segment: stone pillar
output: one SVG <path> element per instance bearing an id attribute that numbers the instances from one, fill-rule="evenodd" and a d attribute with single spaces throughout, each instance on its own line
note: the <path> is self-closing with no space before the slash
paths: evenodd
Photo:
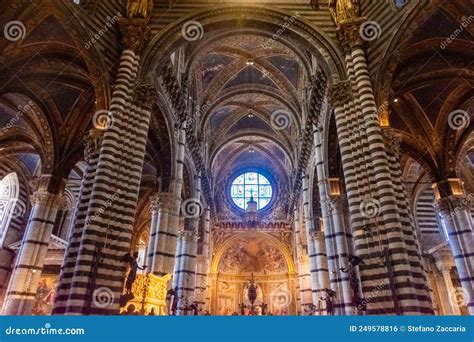
<path id="1" fill-rule="evenodd" d="M 146 259 L 147 271 L 154 273 L 155 265 L 154 266 L 155 260 L 155 256 L 154 258 L 156 240 L 157 240 L 159 232 L 159 222 L 160 214 L 159 216 L 160 206 L 160 202 L 159 195 L 155 193 L 155 194 L 151 195 L 149 200 L 150 202 L 150 210 L 151 216 L 149 232 L 149 237 L 148 242 Z"/>
<path id="2" fill-rule="evenodd" d="M 318 306 L 325 294 L 325 289 L 329 288 L 328 265 L 324 237 L 319 230 L 317 230 L 314 224 L 314 219 L 312 213 L 312 208 L 310 199 L 308 175 L 303 176 L 303 187 L 302 192 L 304 216 L 306 231 L 309 261 L 311 282 L 312 298 L 312 303 Z"/>
<path id="3" fill-rule="evenodd" d="M 78 196 L 78 199 L 71 224 L 72 228 L 69 237 L 68 245 L 62 267 L 60 272 L 59 283 L 55 299 L 53 314 L 57 314 L 64 313 L 68 297 L 68 292 L 71 284 L 77 257 L 81 241 L 83 228 L 85 224 L 86 217 L 94 180 L 99 158 L 100 144 L 104 131 L 99 129 L 93 128 L 84 136 L 84 158 L 87 163 L 87 166 L 84 172 Z"/>
<path id="4" fill-rule="evenodd" d="M 177 143 L 176 155 L 175 174 L 172 183 L 172 191 L 171 204 L 168 216 L 168 221 L 165 248 L 165 252 L 166 256 L 163 260 L 162 272 L 173 274 L 173 270 L 175 269 L 175 257 L 177 250 L 177 239 L 179 228 L 179 221 L 181 206 L 181 196 L 183 180 L 183 174 L 184 158 L 186 139 L 186 123 L 184 122 L 175 132 L 175 136 Z M 172 254 L 173 258 L 170 257 Z"/>
<path id="5" fill-rule="evenodd" d="M 301 212 L 299 209 L 295 209 L 294 215 L 295 243 L 295 262 L 298 273 L 297 280 L 297 285 L 298 297 L 297 301 L 298 305 L 298 314 L 303 315 L 309 314 L 310 305 L 312 304 L 312 298 L 310 274 L 309 259 L 304 250 L 303 242 L 301 238 L 302 230 L 303 230 L 301 218 Z"/>
<path id="6" fill-rule="evenodd" d="M 325 172 L 322 148 L 323 144 L 322 131 L 322 127 L 316 127 L 314 131 L 314 136 L 316 165 L 316 169 L 321 210 L 324 229 L 328 263 L 329 268 L 330 288 L 336 292 L 335 305 L 335 313 L 345 315 L 351 315 L 353 312 L 352 298 L 349 280 L 346 275 L 341 275 L 340 268 L 344 266 L 343 260 L 349 256 L 349 243 L 353 236 L 347 233 L 343 218 L 341 194 L 334 196 L 330 196 L 329 186 L 329 182 Z"/>
<path id="7" fill-rule="evenodd" d="M 58 212 L 66 203 L 62 194 L 66 181 L 60 178 L 57 189 L 60 195 L 51 192 L 52 178 L 43 176 L 38 189 L 31 197 L 31 201 L 32 207 L 23 239 L 22 244 L 17 256 L 7 291 L 3 307 L 3 314 L 8 315 L 30 315 L 35 302 L 36 293 L 39 281 L 44 264 L 50 241 L 52 231 L 56 218 Z"/>
<path id="8" fill-rule="evenodd" d="M 209 301 L 210 297 L 209 290 L 208 278 L 209 268 L 210 252 L 209 248 L 210 228 L 210 209 L 209 207 L 205 209 L 204 214 L 203 227 L 202 232 L 203 234 L 201 238 L 201 253 L 197 257 L 196 285 L 195 287 L 196 291 L 196 301 L 201 307 L 203 311 L 209 310 Z"/>
<path id="9" fill-rule="evenodd" d="M 388 160 L 391 179 L 395 189 L 395 195 L 400 214 L 400 219 L 402 226 L 402 232 L 405 240 L 408 253 L 409 262 L 412 273 L 410 280 L 414 282 L 414 291 L 416 291 L 418 301 L 423 313 L 431 313 L 433 306 L 428 284 L 428 279 L 423 260 L 421 251 L 420 240 L 417 234 L 412 214 L 408 203 L 406 190 L 403 186 L 402 174 L 400 160 L 400 148 L 401 138 L 394 130 L 389 127 L 384 127 L 382 132 Z"/>
<path id="10" fill-rule="evenodd" d="M 189 227 L 185 223 L 184 231 L 180 232 L 180 237 L 176 254 L 175 271 L 173 283 L 178 287 L 178 295 L 180 299 L 178 307 L 178 315 L 192 315 L 193 313 L 189 306 L 196 302 L 195 292 L 196 282 L 196 272 L 197 242 L 199 238 L 199 227 L 202 210 L 202 204 L 200 200 L 201 196 L 201 178 L 200 174 L 195 177 L 195 187 L 193 192 L 194 197 L 186 200 L 182 206 L 182 213 L 185 220 L 189 220 Z"/>
<path id="11" fill-rule="evenodd" d="M 418 256 L 412 256 L 408 246 L 409 242 L 402 226 L 401 211 L 397 201 L 395 187 L 392 180 L 387 156 L 376 111 L 375 102 L 365 59 L 365 55 L 361 47 L 359 32 L 360 21 L 341 24 L 340 31 L 341 42 L 347 47 L 346 60 L 348 80 L 333 85 L 330 94 L 331 104 L 334 108 L 350 214 L 356 255 L 365 262 L 359 265 L 363 296 L 368 299 L 367 314 L 409 314 L 432 313 L 429 297 L 422 297 L 418 294 L 420 290 L 414 279 L 419 276 L 413 261 Z M 382 290 L 385 286 L 388 277 L 391 281 L 391 296 L 386 296 Z M 381 258 L 385 260 L 382 264 Z"/>
<path id="12" fill-rule="evenodd" d="M 439 215 L 446 231 L 448 240 L 461 283 L 463 291 L 463 297 L 460 301 L 465 301 L 470 315 L 474 315 L 474 237 L 472 227 L 472 221 L 470 217 L 470 202 L 468 198 L 459 196 L 451 196 L 441 198 L 437 201 L 435 208 Z"/>
<path id="13" fill-rule="evenodd" d="M 147 258 L 148 271 L 156 275 L 161 276 L 168 274 L 172 274 L 172 270 L 163 268 L 165 264 L 173 264 L 175 255 L 167 253 L 166 240 L 168 236 L 168 221 L 170 213 L 175 210 L 175 203 L 173 194 L 168 192 L 161 192 L 153 195 L 150 200 L 151 204 L 152 219 L 150 226 L 150 237 L 148 245 Z M 172 259 L 172 262 L 167 262 L 166 259 Z"/>
<path id="14" fill-rule="evenodd" d="M 178 315 L 192 315 L 193 313 L 189 306 L 195 302 L 195 297 L 196 259 L 198 236 L 196 232 L 187 230 L 189 231 L 181 231 L 179 235 L 176 256 L 176 270 L 174 275 L 174 279 L 178 292 L 179 299 L 178 306 Z"/>

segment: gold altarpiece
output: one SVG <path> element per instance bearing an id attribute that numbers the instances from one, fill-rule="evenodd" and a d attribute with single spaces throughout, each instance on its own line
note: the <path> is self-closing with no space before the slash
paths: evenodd
<path id="1" fill-rule="evenodd" d="M 128 301 L 127 305 L 121 311 L 125 312 L 128 306 L 132 304 L 134 305 L 139 314 L 149 314 L 153 310 L 156 315 L 167 315 L 166 302 L 167 284 L 171 278 L 171 274 L 167 274 L 161 277 L 155 275 L 151 273 L 146 274 L 137 274 L 136 278 L 132 286 L 132 293 L 134 297 L 132 300 Z"/>
<path id="2" fill-rule="evenodd" d="M 258 287 L 257 292 L 256 309 L 258 315 L 260 311 L 262 302 L 267 305 L 266 312 L 275 315 L 295 315 L 297 310 L 296 295 L 296 285 L 297 277 L 290 248 L 284 243 L 270 234 L 259 232 L 244 232 L 235 234 L 216 246 L 210 273 L 211 305 L 211 315 L 224 315 L 241 314 L 240 304 L 243 303 L 249 306 L 246 289 L 250 279 L 253 278 Z"/>

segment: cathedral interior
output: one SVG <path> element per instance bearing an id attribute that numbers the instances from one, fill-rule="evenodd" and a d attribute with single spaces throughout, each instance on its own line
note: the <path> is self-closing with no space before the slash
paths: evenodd
<path id="1" fill-rule="evenodd" d="M 473 115 L 474 107 L 474 0 L 375 0 L 56 0 L 0 0 L 0 121 L 0 308 L 5 315 L 474 315 L 474 243 L 473 239 L 474 153 Z"/>

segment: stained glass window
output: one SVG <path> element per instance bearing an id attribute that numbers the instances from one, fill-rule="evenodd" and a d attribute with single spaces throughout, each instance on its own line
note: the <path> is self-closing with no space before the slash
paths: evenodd
<path id="1" fill-rule="evenodd" d="M 231 198 L 237 206 L 245 210 L 251 195 L 257 203 L 257 209 L 263 209 L 271 200 L 273 191 L 272 186 L 266 177 L 256 172 L 246 172 L 235 178 L 231 186 Z"/>

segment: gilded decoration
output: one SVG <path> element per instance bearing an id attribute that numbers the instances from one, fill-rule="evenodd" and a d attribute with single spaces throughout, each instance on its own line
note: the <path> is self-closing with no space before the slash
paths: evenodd
<path id="1" fill-rule="evenodd" d="M 229 248 L 222 258 L 218 269 L 223 273 L 228 274 L 257 273 L 261 272 L 266 273 L 278 273 L 285 272 L 286 268 L 285 260 L 281 252 L 266 241 L 264 240 L 242 238 L 235 242 L 233 246 Z"/>
<path id="2" fill-rule="evenodd" d="M 129 301 L 125 307 L 124 307 L 122 312 L 126 312 L 128 306 L 133 304 L 140 314 L 148 314 L 153 311 L 155 315 L 166 315 L 166 300 L 167 284 L 171 278 L 170 274 L 160 277 L 150 273 L 146 274 L 138 274 L 132 286 L 132 291 L 133 299 Z"/>

